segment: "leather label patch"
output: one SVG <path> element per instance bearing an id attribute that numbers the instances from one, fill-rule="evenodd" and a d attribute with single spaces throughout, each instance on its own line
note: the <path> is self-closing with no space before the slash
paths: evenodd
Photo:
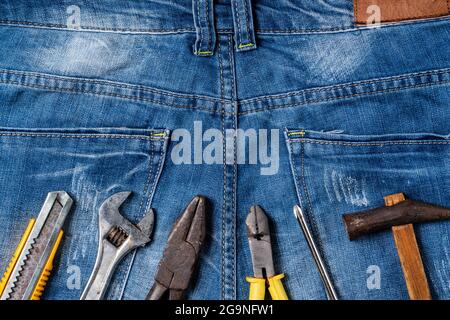
<path id="1" fill-rule="evenodd" d="M 354 4 L 355 22 L 358 24 L 371 24 L 387 22 L 393 22 L 411 20 L 415 20 L 445 16 L 450 14 L 450 0 L 354 0 Z"/>

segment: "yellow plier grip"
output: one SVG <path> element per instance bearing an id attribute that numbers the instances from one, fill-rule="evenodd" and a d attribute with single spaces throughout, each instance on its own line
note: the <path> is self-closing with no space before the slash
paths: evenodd
<path id="1" fill-rule="evenodd" d="M 41 274 L 37 284 L 31 296 L 31 300 L 40 300 L 50 275 L 51 271 L 53 268 L 53 261 L 61 241 L 63 234 L 62 229 L 59 233 L 51 252 L 44 268 Z M 29 237 L 34 225 L 36 221 L 35 219 L 31 219 L 16 249 L 14 252 L 10 262 L 0 282 L 0 295 L 2 294 L 11 276 L 11 274 L 18 261 L 19 257 L 20 256 Z"/>
<path id="2" fill-rule="evenodd" d="M 283 285 L 281 281 L 282 278 L 284 278 L 284 274 L 279 274 L 268 279 L 269 285 L 269 291 L 273 300 L 288 300 L 288 297 L 286 293 Z"/>
<path id="3" fill-rule="evenodd" d="M 266 283 L 266 279 L 262 278 L 247 277 L 246 281 L 250 283 L 249 300 L 265 300 Z M 273 300 L 288 300 L 288 298 L 282 283 L 280 280 L 284 278 L 284 274 L 279 274 L 268 279 L 269 286 L 268 288 L 270 293 Z"/>
<path id="4" fill-rule="evenodd" d="M 263 278 L 261 278 L 247 277 L 246 280 L 249 284 L 250 282 L 249 300 L 264 300 L 265 298 L 266 284 L 266 280 Z"/>

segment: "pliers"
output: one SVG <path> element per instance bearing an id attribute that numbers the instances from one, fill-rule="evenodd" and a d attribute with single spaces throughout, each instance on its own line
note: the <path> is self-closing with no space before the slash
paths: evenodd
<path id="1" fill-rule="evenodd" d="M 161 300 L 168 291 L 168 300 L 180 300 L 184 298 L 184 293 L 188 287 L 203 242 L 205 237 L 205 198 L 201 196 L 196 196 L 189 204 L 182 214 L 174 224 L 156 274 L 154 284 L 147 297 L 147 300 Z"/>
<path id="2" fill-rule="evenodd" d="M 264 300 L 265 296 L 266 286 L 267 286 L 273 300 L 289 300 L 280 279 L 284 278 L 284 274 L 275 274 L 272 251 L 270 233 L 269 222 L 267 217 L 263 210 L 260 206 L 252 206 L 246 220 L 248 238 L 253 264 L 254 277 L 247 277 L 246 279 L 250 284 L 249 300 Z"/>

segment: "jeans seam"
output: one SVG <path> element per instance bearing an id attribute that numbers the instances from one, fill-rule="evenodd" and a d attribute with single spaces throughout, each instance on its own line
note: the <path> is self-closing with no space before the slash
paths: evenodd
<path id="1" fill-rule="evenodd" d="M 223 199 L 221 221 L 221 231 L 222 235 L 221 240 L 221 269 L 222 273 L 221 276 L 222 282 L 221 291 L 221 295 L 222 301 L 225 297 L 225 283 L 226 285 L 225 276 L 225 263 L 224 259 L 225 255 L 225 224 L 226 202 L 226 194 L 227 190 L 226 183 L 226 154 L 225 139 L 222 143 L 223 161 Z M 221 117 L 222 127 L 222 136 L 225 137 L 225 116 L 223 112 Z"/>
<path id="2" fill-rule="evenodd" d="M 378 90 L 374 91 L 342 96 L 323 99 L 314 99 L 296 103 L 278 105 L 269 107 L 249 109 L 245 111 L 239 113 L 239 115 L 244 115 L 261 112 L 272 110 L 282 109 L 299 106 L 304 106 L 309 104 L 321 102 L 336 101 L 358 97 L 374 95 L 382 93 L 390 93 L 397 92 L 409 89 L 428 87 L 430 87 L 450 83 L 450 79 L 417 85 L 409 86 L 404 86 L 396 88 Z"/>
<path id="3" fill-rule="evenodd" d="M 109 93 L 98 93 L 90 91 L 74 89 L 64 88 L 54 88 L 43 85 L 39 85 L 27 84 L 15 81 L 5 81 L 0 78 L 0 83 L 15 85 L 39 89 L 43 89 L 48 90 L 54 92 L 66 92 L 84 94 L 88 94 L 98 96 L 106 96 L 125 99 L 133 101 L 149 102 L 150 103 L 166 107 L 170 107 L 178 109 L 185 109 L 198 110 L 210 113 L 220 113 L 220 111 L 215 111 L 207 108 L 184 105 L 173 104 L 161 102 L 153 99 L 119 94 Z"/>
<path id="4" fill-rule="evenodd" d="M 151 180 L 153 171 L 152 161 L 153 161 L 155 153 L 154 152 L 154 148 L 153 143 L 150 143 L 150 151 L 149 166 L 149 170 L 145 184 L 143 192 L 143 196 L 140 204 L 139 211 L 140 213 L 142 210 L 144 205 L 144 202 L 146 202 L 145 198 L 147 197 L 146 195 L 150 187 Z M 143 215 L 144 217 L 146 208 L 145 207 L 144 212 L 142 212 L 142 217 Z"/>
<path id="5" fill-rule="evenodd" d="M 147 178 L 144 186 L 142 200 L 140 204 L 139 211 L 141 214 L 141 218 L 146 215 L 145 214 L 145 210 L 144 208 L 144 212 L 141 212 L 143 206 L 144 200 L 147 196 L 146 195 L 149 188 L 149 186 L 153 170 L 152 167 L 152 161 L 154 158 L 154 148 L 153 143 L 150 143 L 150 151 L 149 166 L 149 170 Z M 121 289 L 119 299 L 121 301 L 125 292 L 126 285 L 128 281 L 135 258 L 137 250 L 138 249 L 134 249 L 131 258 L 130 262 L 128 263 L 127 272 L 124 273 L 124 275 L 120 281 Z"/>
<path id="6" fill-rule="evenodd" d="M 200 37 L 199 42 L 199 50 L 202 51 L 203 39 L 203 31 L 202 22 L 200 21 L 201 17 L 200 12 L 200 0 L 196 0 L 197 6 L 197 16 L 199 20 L 199 33 Z"/>
<path id="7" fill-rule="evenodd" d="M 142 213 L 143 218 L 150 209 L 151 203 L 156 187 L 158 180 L 162 170 L 162 164 L 165 160 L 167 145 L 167 138 L 165 138 L 162 147 L 161 151 L 158 151 L 159 158 L 158 163 L 157 169 L 153 174 L 153 166 L 152 162 L 155 156 L 155 152 L 153 142 L 151 145 L 151 152 L 149 174 L 146 188 L 144 188 L 144 193 L 148 193 L 146 204 Z M 120 299 L 121 300 L 125 291 L 126 285 L 128 281 L 137 252 L 137 249 L 134 249 L 132 257 L 129 266 L 128 270 L 125 276 L 122 281 L 123 282 Z M 150 182 L 150 180 L 153 176 L 153 181 Z M 169 136 L 168 131 L 166 136 Z M 138 210 L 141 211 L 142 207 Z"/>
<path id="8" fill-rule="evenodd" d="M 345 32 L 358 31 L 362 29 L 371 29 L 371 27 L 356 27 L 352 24 L 347 26 L 324 28 L 297 28 L 275 29 L 267 29 L 261 28 L 256 30 L 257 33 L 292 34 L 298 34 L 338 32 Z M 79 30 L 87 32 L 96 32 L 139 33 L 159 34 L 176 33 L 193 33 L 197 31 L 193 28 L 157 29 L 148 29 L 116 28 L 85 26 L 81 26 Z M 29 21 L 0 20 L 0 25 L 13 26 L 21 26 L 43 28 L 61 30 L 74 31 L 73 29 L 69 28 L 64 24 L 57 24 L 33 22 Z M 431 21 L 404 21 L 401 25 L 424 23 L 428 23 Z M 436 17 L 432 20 L 443 21 L 448 20 L 448 16 L 444 16 L 440 17 Z M 232 29 L 218 29 L 218 32 L 232 32 Z M 383 25 L 383 28 L 391 26 L 398 26 L 398 23 L 389 24 Z"/>
<path id="9" fill-rule="evenodd" d="M 223 162 L 223 199 L 221 221 L 221 231 L 222 235 L 221 240 L 221 278 L 222 282 L 221 289 L 221 299 L 224 300 L 226 296 L 226 284 L 225 259 L 226 255 L 225 240 L 226 224 L 225 217 L 226 219 L 227 199 L 227 179 L 226 170 L 227 172 L 226 163 L 226 144 L 225 135 L 226 137 L 225 130 L 225 114 L 226 108 L 225 104 L 222 104 L 223 110 L 221 119 L 222 125 L 222 132 L 223 140 L 222 144 Z"/>
<path id="10" fill-rule="evenodd" d="M 242 105 L 265 101 L 271 99 L 281 99 L 295 96 L 299 96 L 308 93 L 313 93 L 327 91 L 332 91 L 338 89 L 342 89 L 355 87 L 363 85 L 369 85 L 398 80 L 403 80 L 421 76 L 434 75 L 450 74 L 450 68 L 443 69 L 433 70 L 404 74 L 395 76 L 374 78 L 374 79 L 360 81 L 328 86 L 320 88 L 313 88 L 296 91 L 289 93 L 274 95 L 269 95 L 243 100 L 239 103 Z"/>
<path id="11" fill-rule="evenodd" d="M 225 250 L 224 242 L 225 243 L 224 235 L 225 227 L 224 223 L 225 205 L 226 182 L 226 178 L 225 171 L 226 173 L 225 162 L 225 141 L 222 141 L 223 165 L 223 186 L 222 201 L 221 228 L 221 298 L 224 299 L 225 295 L 225 280 L 224 282 L 225 266 L 223 259 Z M 221 98 L 223 98 L 225 89 L 224 88 L 223 64 L 222 57 L 222 52 L 221 41 L 219 38 L 218 45 L 218 58 L 219 68 L 221 87 Z M 225 113 L 225 106 L 222 102 L 222 107 L 223 111 L 221 115 L 221 123 L 222 137 L 225 137 L 225 125 L 224 121 Z"/>
<path id="12" fill-rule="evenodd" d="M 219 71 L 220 85 L 221 99 L 223 102 L 225 93 L 224 84 L 223 65 L 221 47 L 221 41 L 219 41 L 217 42 L 218 52 L 217 50 L 218 56 Z M 224 110 L 223 110 L 224 112 L 226 111 Z M 222 107 L 223 109 L 223 104 Z"/>
<path id="13" fill-rule="evenodd" d="M 46 74 L 33 72 L 14 70 L 0 69 L 0 74 L 10 74 L 20 76 L 30 76 L 44 79 L 48 80 L 61 81 L 65 81 L 77 84 L 78 83 L 109 86 L 117 88 L 133 90 L 137 90 L 175 98 L 188 99 L 195 99 L 213 102 L 222 102 L 220 99 L 204 96 L 185 94 L 178 94 L 178 93 L 160 90 L 140 85 L 127 84 L 123 83 L 118 83 L 107 80 L 95 80 L 80 78 L 71 78 L 64 76 L 54 76 Z"/>
<path id="14" fill-rule="evenodd" d="M 112 134 L 108 135 L 102 134 L 94 134 L 90 135 L 82 134 L 68 134 L 46 133 L 23 133 L 19 132 L 15 133 L 11 132 L 9 133 L 0 133 L 0 136 L 6 136 L 29 137 L 33 137 L 56 138 L 65 138 L 88 139 L 126 139 L 141 140 L 150 141 L 148 140 L 157 141 L 161 141 L 161 138 L 155 138 L 144 136 L 123 135 L 117 134 Z"/>
<path id="15" fill-rule="evenodd" d="M 238 37 L 238 43 L 240 44 L 242 43 L 241 34 L 240 18 L 239 14 L 239 10 L 237 2 L 237 0 L 234 0 L 234 5 L 236 13 L 237 32 L 236 34 Z"/>
<path id="16" fill-rule="evenodd" d="M 237 251 L 236 242 L 236 221 L 237 217 L 236 206 L 237 196 L 236 198 L 237 188 L 237 137 L 236 135 L 237 125 L 238 102 L 233 103 L 235 112 L 233 112 L 233 153 L 233 176 L 232 205 L 233 221 L 232 219 L 233 227 L 232 238 L 234 253 L 234 260 L 232 266 L 233 270 L 232 274 L 234 278 L 233 281 L 233 299 L 236 299 L 236 287 L 237 285 L 236 280 L 237 258 L 236 249 Z M 231 74 L 231 78 L 232 84 L 231 88 L 232 92 L 231 98 L 237 101 L 237 91 L 235 78 L 236 72 L 234 62 L 235 64 L 233 53 L 232 38 L 233 37 L 229 36 L 229 50 Z"/>
<path id="17" fill-rule="evenodd" d="M 383 147 L 387 145 L 449 145 L 450 141 L 405 141 L 404 142 L 398 141 L 388 141 L 381 143 L 373 142 L 367 142 L 363 143 L 359 142 L 350 142 L 328 141 L 314 141 L 306 139 L 290 139 L 291 142 L 295 142 L 315 144 L 326 145 L 340 145 L 350 147 L 359 147 L 372 146 Z"/>
<path id="18" fill-rule="evenodd" d="M 247 34 L 246 34 L 248 42 L 246 43 L 252 43 L 251 37 L 250 37 L 249 20 L 249 14 L 247 6 L 248 5 L 247 1 L 249 0 L 243 0 L 243 6 L 244 10 L 243 10 L 245 14 L 246 26 L 246 30 Z M 240 44 L 243 45 L 243 43 Z"/>
<path id="19" fill-rule="evenodd" d="M 205 0 L 206 12 L 205 12 L 207 28 L 208 32 L 207 31 L 208 41 L 208 47 L 207 51 L 211 51 L 212 49 L 212 44 L 211 46 L 212 41 L 211 37 L 211 30 L 210 25 L 211 27 L 210 19 L 209 4 L 209 0 Z"/>
<path id="20" fill-rule="evenodd" d="M 309 193 L 307 186 L 305 174 L 305 147 L 304 143 L 301 143 L 301 169 L 302 183 L 305 194 L 305 196 L 307 200 L 309 210 L 308 211 L 308 217 L 310 221 L 311 219 L 313 231 L 316 230 L 317 233 L 318 227 L 317 222 L 314 216 L 313 211 L 311 199 Z M 321 237 L 317 237 L 317 241 L 319 249 L 320 248 L 322 248 L 322 242 L 320 238 Z"/>

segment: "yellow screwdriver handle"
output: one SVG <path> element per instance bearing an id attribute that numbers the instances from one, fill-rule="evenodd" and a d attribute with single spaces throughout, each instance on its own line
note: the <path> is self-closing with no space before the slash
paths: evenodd
<path id="1" fill-rule="evenodd" d="M 284 278 L 284 274 L 279 274 L 268 279 L 269 285 L 269 291 L 273 300 L 289 300 L 282 283 L 280 279 Z"/>
<path id="2" fill-rule="evenodd" d="M 41 274 L 37 284 L 33 292 L 30 300 L 40 300 L 41 297 L 43 293 L 48 280 L 49 280 L 50 275 L 53 268 L 53 263 L 56 253 L 61 242 L 61 240 L 63 236 L 63 232 L 62 229 L 59 233 L 51 252 L 44 268 L 44 269 Z"/>
<path id="3" fill-rule="evenodd" d="M 0 282 L 0 296 L 2 295 L 5 288 L 8 282 L 12 272 L 16 264 L 19 257 L 22 252 L 25 245 L 31 232 L 36 220 L 32 218 L 29 222 L 27 227 L 15 251 L 14 252 L 9 264 Z"/>
<path id="4" fill-rule="evenodd" d="M 251 284 L 250 285 L 249 300 L 264 300 L 265 298 L 266 284 L 266 280 L 263 278 L 246 277 L 246 281 Z"/>

